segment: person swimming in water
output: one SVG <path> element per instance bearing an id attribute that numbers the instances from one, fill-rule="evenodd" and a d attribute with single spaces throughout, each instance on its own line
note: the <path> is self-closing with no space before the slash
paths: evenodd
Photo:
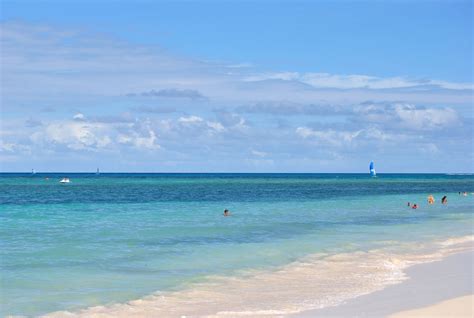
<path id="1" fill-rule="evenodd" d="M 407 206 L 410 207 L 410 202 L 407 202 Z"/>
<path id="2" fill-rule="evenodd" d="M 430 194 L 428 197 L 428 202 L 429 204 L 433 204 L 435 201 L 434 197 L 432 197 L 434 196 Z"/>
<path id="3" fill-rule="evenodd" d="M 224 216 L 231 216 L 231 214 L 229 210 L 225 209 L 223 215 Z"/>
<path id="4" fill-rule="evenodd" d="M 414 205 L 413 203 L 412 209 L 417 209 L 418 207 L 416 203 Z"/>
<path id="5" fill-rule="evenodd" d="M 447 196 L 443 196 L 441 200 L 442 205 L 443 204 L 447 204 Z"/>

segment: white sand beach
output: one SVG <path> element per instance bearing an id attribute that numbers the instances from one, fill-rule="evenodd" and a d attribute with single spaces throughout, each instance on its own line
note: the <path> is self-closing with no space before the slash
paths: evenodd
<path id="1" fill-rule="evenodd" d="M 399 318 L 406 317 L 473 317 L 474 313 L 473 306 L 473 264 L 474 252 L 470 251 L 449 256 L 440 261 L 416 265 L 406 270 L 409 279 L 399 284 L 390 286 L 380 291 L 350 300 L 339 306 L 308 311 L 294 316 L 297 317 L 395 317 Z"/>
<path id="2" fill-rule="evenodd" d="M 473 317 L 474 313 L 474 295 L 469 295 L 460 297 L 441 302 L 434 305 L 417 309 L 409 310 L 400 312 L 389 316 L 389 318 L 407 318 L 414 317 L 412 318 L 423 317 L 441 317 L 450 318 Z"/>

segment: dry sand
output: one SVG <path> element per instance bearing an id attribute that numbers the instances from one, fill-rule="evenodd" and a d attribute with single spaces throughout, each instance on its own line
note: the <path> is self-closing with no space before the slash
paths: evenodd
<path id="1" fill-rule="evenodd" d="M 418 309 L 403 311 L 389 316 L 389 318 L 406 318 L 435 317 L 453 318 L 470 317 L 474 317 L 474 307 L 473 309 L 474 301 L 474 295 L 468 295 L 441 302 L 434 305 Z"/>

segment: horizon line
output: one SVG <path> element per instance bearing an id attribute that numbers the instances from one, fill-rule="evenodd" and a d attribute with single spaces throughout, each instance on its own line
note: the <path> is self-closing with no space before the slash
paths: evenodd
<path id="1" fill-rule="evenodd" d="M 369 174 L 369 172 L 221 172 L 200 172 L 196 171 L 186 172 L 148 172 L 144 171 L 140 172 L 120 171 L 110 171 L 106 172 L 99 172 L 99 174 L 116 174 L 120 173 L 125 174 Z M 63 174 L 67 173 L 74 174 L 92 174 L 96 175 L 98 172 L 86 171 L 41 171 L 33 173 L 28 171 L 0 171 L 0 174 L 26 174 L 30 175 L 39 174 L 46 174 L 50 173 L 57 174 Z M 385 172 L 377 172 L 377 175 L 384 174 L 441 174 L 464 175 L 473 175 L 474 172 L 399 172 L 387 171 Z"/>

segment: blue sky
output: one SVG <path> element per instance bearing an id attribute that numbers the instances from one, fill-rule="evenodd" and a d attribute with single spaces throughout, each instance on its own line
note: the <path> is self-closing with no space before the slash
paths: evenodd
<path id="1" fill-rule="evenodd" d="M 160 1 L 1 1 L 2 120 L 0 149 L 1 171 L 26 171 L 34 167 L 37 171 L 94 171 L 98 165 L 104 171 L 365 172 L 368 160 L 376 160 L 380 171 L 411 172 L 473 172 L 473 153 L 472 2 L 468 1 L 223 1 L 164 2 Z"/>

